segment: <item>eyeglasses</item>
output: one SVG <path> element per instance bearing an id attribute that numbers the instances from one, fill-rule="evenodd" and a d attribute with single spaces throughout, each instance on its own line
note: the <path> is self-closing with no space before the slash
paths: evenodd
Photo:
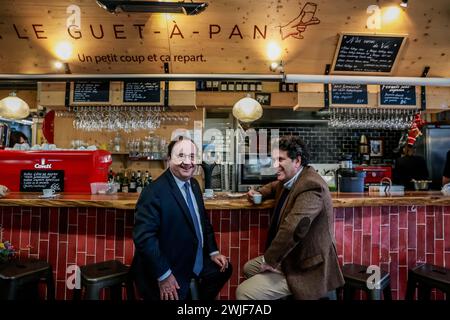
<path id="1" fill-rule="evenodd" d="M 196 157 L 195 154 L 191 153 L 193 154 L 184 154 L 180 153 L 182 154 L 174 155 L 174 157 L 175 159 L 181 162 L 181 161 L 186 160 L 191 160 L 189 161 L 194 162 Z"/>

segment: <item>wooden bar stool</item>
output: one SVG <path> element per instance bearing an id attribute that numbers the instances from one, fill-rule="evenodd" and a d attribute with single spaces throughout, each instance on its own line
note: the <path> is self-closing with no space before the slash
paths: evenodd
<path id="1" fill-rule="evenodd" d="M 450 300 L 450 270 L 443 267 L 430 264 L 422 264 L 408 271 L 408 275 L 407 290 L 405 300 L 413 300 L 416 287 L 418 290 L 418 300 L 430 300 L 431 289 L 435 288 L 447 294 L 445 299 Z"/>
<path id="2" fill-rule="evenodd" d="M 54 300 L 55 296 L 55 292 L 52 269 L 51 265 L 46 261 L 34 259 L 23 259 L 19 260 L 13 260 L 6 263 L 0 264 L 0 299 L 5 299 L 10 300 L 34 298 L 35 297 L 26 297 L 25 292 L 31 290 L 37 295 L 39 282 L 43 280 L 46 284 L 47 290 L 47 300 Z"/>
<path id="3" fill-rule="evenodd" d="M 369 289 L 367 285 L 367 279 L 372 275 L 367 273 L 367 266 L 355 264 L 345 264 L 342 268 L 345 284 L 343 288 L 344 298 L 346 300 L 352 300 L 354 296 L 355 290 L 361 290 L 365 291 L 368 295 L 368 300 L 381 300 L 381 294 L 382 292 L 385 300 L 392 300 L 392 296 L 390 284 L 390 274 L 382 270 L 380 272 L 379 289 Z"/>
<path id="4" fill-rule="evenodd" d="M 121 300 L 122 296 L 122 286 L 126 285 L 127 300 L 135 300 L 134 291 L 134 285 L 129 273 L 129 267 L 126 266 L 119 261 L 115 260 L 111 260 L 98 263 L 86 265 L 80 267 L 81 285 L 81 289 L 85 288 L 85 293 L 84 298 L 88 300 L 98 300 L 100 297 L 100 290 L 106 288 L 110 288 L 111 292 L 111 299 L 116 300 Z M 81 295 L 80 289 L 74 292 L 74 299 L 78 300 Z"/>

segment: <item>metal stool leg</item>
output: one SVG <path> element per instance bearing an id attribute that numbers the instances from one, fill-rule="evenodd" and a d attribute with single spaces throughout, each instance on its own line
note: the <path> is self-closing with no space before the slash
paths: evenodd
<path id="1" fill-rule="evenodd" d="M 85 299 L 90 300 L 99 300 L 100 294 L 100 287 L 96 285 L 88 285 L 86 286 Z"/>
<path id="2" fill-rule="evenodd" d="M 388 285 L 383 289 L 383 296 L 384 300 L 392 300 L 392 296 L 391 287 L 392 286 Z"/>
<path id="3" fill-rule="evenodd" d="M 409 270 L 408 273 L 407 289 L 406 293 L 405 300 L 413 300 L 416 287 L 416 279 L 413 273 Z"/>

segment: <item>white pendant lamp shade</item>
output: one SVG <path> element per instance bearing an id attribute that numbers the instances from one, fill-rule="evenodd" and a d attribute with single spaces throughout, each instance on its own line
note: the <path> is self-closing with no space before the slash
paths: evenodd
<path id="1" fill-rule="evenodd" d="M 233 106 L 232 113 L 234 117 L 243 122 L 251 122 L 256 120 L 260 118 L 263 114 L 263 110 L 261 104 L 257 101 L 249 96 L 241 99 Z"/>
<path id="2" fill-rule="evenodd" d="M 14 119 L 22 119 L 27 117 L 30 113 L 30 109 L 28 105 L 25 101 L 21 99 L 16 96 L 15 92 L 11 92 L 9 96 L 1 100 L 0 101 L 0 116 L 5 118 Z"/>

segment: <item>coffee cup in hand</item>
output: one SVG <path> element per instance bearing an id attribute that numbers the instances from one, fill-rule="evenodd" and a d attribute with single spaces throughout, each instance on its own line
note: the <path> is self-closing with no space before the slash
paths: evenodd
<path id="1" fill-rule="evenodd" d="M 253 203 L 256 204 L 261 204 L 262 202 L 262 194 L 260 193 L 255 193 L 252 195 L 253 201 Z"/>

